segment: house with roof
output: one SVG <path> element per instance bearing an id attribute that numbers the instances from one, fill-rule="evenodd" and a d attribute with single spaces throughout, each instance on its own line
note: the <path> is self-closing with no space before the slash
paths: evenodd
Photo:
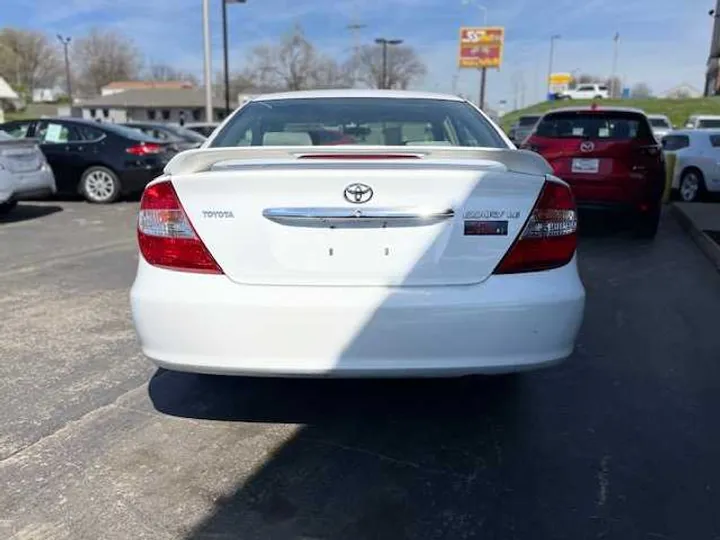
<path id="1" fill-rule="evenodd" d="M 194 88 L 193 82 L 185 81 L 114 81 L 101 88 L 101 96 L 107 96 L 131 90 L 177 90 L 190 89 Z"/>
<path id="2" fill-rule="evenodd" d="M 150 121 L 178 123 L 182 120 L 189 122 L 221 121 L 225 115 L 224 101 L 216 95 L 213 99 L 213 118 L 209 119 L 205 118 L 205 91 L 194 87 L 182 88 L 153 87 L 131 88 L 125 87 L 120 90 L 114 82 L 104 88 L 109 91 L 105 94 L 76 104 L 80 108 L 82 118 L 104 122 L 120 123 L 134 121 Z"/>

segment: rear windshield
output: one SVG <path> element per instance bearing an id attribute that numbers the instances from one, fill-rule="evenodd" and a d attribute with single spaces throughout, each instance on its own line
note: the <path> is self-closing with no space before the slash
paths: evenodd
<path id="1" fill-rule="evenodd" d="M 636 114 L 610 112 L 606 113 L 580 112 L 568 112 L 551 114 L 544 117 L 536 129 L 536 136 L 551 138 L 580 138 L 620 140 L 643 139 L 649 139 L 651 135 L 648 123 L 643 117 Z"/>
<path id="2" fill-rule="evenodd" d="M 703 119 L 698 121 L 698 127 L 703 128 L 720 128 L 720 119 Z"/>
<path id="3" fill-rule="evenodd" d="M 157 139 L 147 135 L 138 129 L 111 123 L 102 123 L 101 125 L 103 129 L 120 136 L 134 140 L 148 142 L 157 142 Z"/>
<path id="4" fill-rule="evenodd" d="M 538 116 L 524 116 L 526 117 L 521 117 L 518 122 L 518 125 L 521 126 L 527 127 L 532 126 L 538 121 L 540 117 Z"/>
<path id="5" fill-rule="evenodd" d="M 245 146 L 270 146 L 287 145 L 300 146 L 348 144 L 355 145 L 379 145 L 383 146 L 428 145 L 507 148 L 506 144 L 490 122 L 468 104 L 458 101 L 425 99 L 363 98 L 317 98 L 313 99 L 288 99 L 251 102 L 234 115 L 212 141 L 210 147 Z"/>
<path id="6" fill-rule="evenodd" d="M 670 125 L 668 121 L 662 118 L 650 118 L 649 120 L 652 127 L 656 127 L 665 128 L 670 127 Z"/>
<path id="7" fill-rule="evenodd" d="M 676 151 L 689 146 L 690 144 L 689 137 L 686 135 L 667 135 L 662 140 L 662 145 L 664 150 L 669 151 Z"/>

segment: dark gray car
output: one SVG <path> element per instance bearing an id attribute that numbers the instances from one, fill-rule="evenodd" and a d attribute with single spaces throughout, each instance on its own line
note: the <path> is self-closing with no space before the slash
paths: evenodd
<path id="1" fill-rule="evenodd" d="M 172 144 L 178 151 L 182 151 L 199 147 L 204 142 L 206 138 L 195 132 L 179 126 L 157 122 L 127 122 L 126 126 L 139 130 L 145 134 L 156 139 Z"/>

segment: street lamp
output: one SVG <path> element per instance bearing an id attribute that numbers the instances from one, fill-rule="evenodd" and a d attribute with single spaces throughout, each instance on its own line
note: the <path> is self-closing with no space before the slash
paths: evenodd
<path id="1" fill-rule="evenodd" d="M 558 34 L 551 35 L 550 42 L 549 67 L 548 71 L 547 92 L 549 96 L 551 88 L 551 83 L 550 81 L 553 70 L 554 51 L 555 41 L 562 37 Z"/>
<path id="2" fill-rule="evenodd" d="M 228 45 L 227 11 L 226 4 L 242 4 L 246 3 L 246 0 L 222 0 L 222 15 L 223 37 L 224 70 L 224 82 L 225 104 L 225 116 L 227 117 L 230 113 L 230 95 L 229 72 Z"/>
<path id="3" fill-rule="evenodd" d="M 214 116 L 211 73 L 211 42 L 209 18 L 209 0 L 202 0 L 203 43 L 204 55 L 204 75 L 205 97 L 205 119 L 208 123 L 214 121 Z"/>
<path id="4" fill-rule="evenodd" d="M 381 89 L 387 89 L 389 85 L 388 83 L 387 62 L 388 58 L 387 53 L 389 45 L 399 45 L 403 43 L 403 40 L 399 39 L 376 38 L 375 43 L 382 46 L 382 68 Z"/>
<path id="5" fill-rule="evenodd" d="M 64 51 L 64 55 L 66 78 L 66 88 L 69 102 L 72 107 L 73 101 L 71 79 L 70 67 L 68 50 L 71 39 L 69 36 L 65 37 L 58 33 L 57 38 L 63 47 Z"/>

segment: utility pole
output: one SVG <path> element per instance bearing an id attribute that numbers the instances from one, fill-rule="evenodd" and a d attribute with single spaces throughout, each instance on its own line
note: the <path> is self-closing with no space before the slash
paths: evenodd
<path id="1" fill-rule="evenodd" d="M 480 109 L 484 109 L 485 102 L 487 67 L 482 67 L 479 69 L 480 73 L 480 84 L 478 106 Z M 462 0 L 462 5 L 473 5 L 483 12 L 483 27 L 487 28 L 487 23 L 488 11 L 486 6 L 478 4 L 476 0 Z"/>
<path id="2" fill-rule="evenodd" d="M 65 75 L 66 73 L 66 89 L 70 105 L 72 106 L 73 102 L 72 90 L 71 75 L 69 57 L 68 49 L 71 41 L 71 37 L 65 37 L 59 34 L 58 33 L 57 37 L 59 41 L 62 45 L 64 49 Z"/>
<path id="3" fill-rule="evenodd" d="M 459 74 L 456 72 L 452 77 L 452 93 L 457 96 L 457 90 Z"/>
<path id="4" fill-rule="evenodd" d="M 614 43 L 613 49 L 613 53 L 612 72 L 610 83 L 610 98 L 620 97 L 620 92 L 617 91 L 616 86 L 617 65 L 618 61 L 619 45 L 619 40 L 620 36 L 617 31 L 613 39 Z"/>
<path id="5" fill-rule="evenodd" d="M 395 39 L 377 38 L 374 42 L 382 46 L 382 62 L 381 85 L 381 89 L 389 89 L 388 72 L 388 45 L 399 45 L 403 43 L 403 40 L 399 39 Z"/>
<path id="6" fill-rule="evenodd" d="M 246 0 L 221 0 L 222 4 L 222 17 L 223 39 L 223 54 L 224 76 L 225 113 L 225 117 L 229 116 L 231 111 L 230 100 L 230 85 L 228 39 L 227 10 L 227 4 L 231 3 L 242 4 L 246 3 Z"/>
<path id="7" fill-rule="evenodd" d="M 551 35 L 550 42 L 549 67 L 548 68 L 547 91 L 547 95 L 549 96 L 551 88 L 550 78 L 553 72 L 554 50 L 555 41 L 561 38 L 560 34 Z"/>
<path id="8" fill-rule="evenodd" d="M 205 96 L 205 120 L 208 122 L 214 122 L 213 105 L 213 96 L 211 74 L 211 41 L 209 19 L 209 0 L 202 0 L 203 42 L 204 40 L 204 74 Z"/>

